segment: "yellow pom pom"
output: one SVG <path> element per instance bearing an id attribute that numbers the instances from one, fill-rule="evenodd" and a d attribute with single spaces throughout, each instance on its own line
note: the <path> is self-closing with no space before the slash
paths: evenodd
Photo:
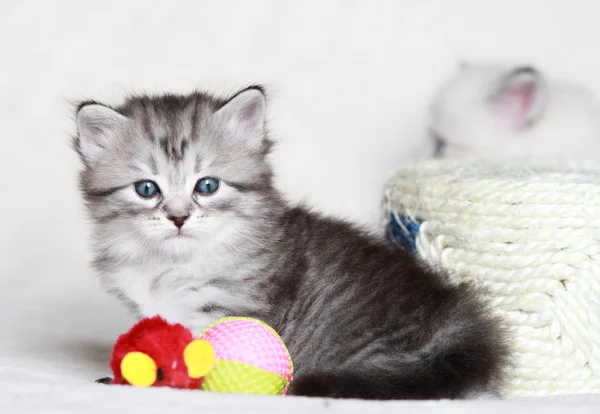
<path id="1" fill-rule="evenodd" d="M 212 368 L 215 362 L 215 351 L 211 343 L 205 340 L 194 340 L 188 344 L 184 350 L 184 360 L 188 370 L 188 374 L 190 378 L 199 378 L 207 374 Z"/>
<path id="2" fill-rule="evenodd" d="M 155 383 L 157 376 L 157 368 L 156 364 L 152 358 L 145 354 L 140 352 L 130 352 L 122 359 L 120 366 L 123 377 L 130 385 L 141 387 L 149 387 Z"/>

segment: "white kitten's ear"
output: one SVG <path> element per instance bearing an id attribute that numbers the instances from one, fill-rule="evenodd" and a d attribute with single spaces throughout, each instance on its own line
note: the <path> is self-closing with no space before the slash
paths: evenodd
<path id="1" fill-rule="evenodd" d="M 240 92 L 215 113 L 220 117 L 220 121 L 224 123 L 227 129 L 231 131 L 236 138 L 244 141 L 251 149 L 259 149 L 262 145 L 264 140 L 265 126 L 266 100 L 264 93 L 260 88 L 253 87 Z"/>
<path id="2" fill-rule="evenodd" d="M 494 116 L 502 120 L 512 127 L 518 128 L 528 126 L 535 122 L 542 114 L 547 104 L 548 98 L 547 85 L 542 75 L 534 68 L 525 66 L 516 68 L 512 70 L 498 81 L 488 98 L 488 105 Z"/>
<path id="3" fill-rule="evenodd" d="M 114 110 L 105 106 L 98 104 L 88 104 L 81 107 L 77 113 L 77 124 L 79 137 L 78 146 L 78 150 L 81 156 L 88 161 L 93 162 L 100 158 L 105 152 L 109 143 L 115 136 L 127 123 L 128 119 Z"/>

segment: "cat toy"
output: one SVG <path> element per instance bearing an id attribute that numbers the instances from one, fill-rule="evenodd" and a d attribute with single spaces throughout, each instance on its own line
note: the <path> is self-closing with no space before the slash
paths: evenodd
<path id="1" fill-rule="evenodd" d="M 114 346 L 110 365 L 114 375 L 113 384 L 130 385 L 140 387 L 151 387 L 158 386 L 229 393 L 281 395 L 286 393 L 293 376 L 293 364 L 287 348 L 278 334 L 270 327 L 257 319 L 241 317 L 231 317 L 220 319 L 206 328 L 198 338 L 194 338 L 190 330 L 179 324 L 171 324 L 159 316 L 141 320 L 126 333 L 120 336 Z"/>

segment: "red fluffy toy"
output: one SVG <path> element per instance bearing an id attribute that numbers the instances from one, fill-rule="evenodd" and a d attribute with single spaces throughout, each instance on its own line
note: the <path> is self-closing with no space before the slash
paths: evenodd
<path id="1" fill-rule="evenodd" d="M 213 367 L 215 358 L 214 350 L 210 344 L 206 341 L 195 339 L 187 328 L 179 324 L 170 324 L 160 317 L 155 317 L 143 319 L 128 332 L 120 336 L 114 346 L 110 366 L 114 375 L 113 384 L 145 386 L 161 386 L 188 389 L 199 389 L 202 383 L 204 375 Z"/>

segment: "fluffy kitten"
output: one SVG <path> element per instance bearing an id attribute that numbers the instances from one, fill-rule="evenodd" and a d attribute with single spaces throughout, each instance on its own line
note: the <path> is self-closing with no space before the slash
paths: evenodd
<path id="1" fill-rule="evenodd" d="M 455 74 L 440 86 L 434 97 L 431 111 L 430 128 L 437 143 L 439 157 L 458 156 L 478 156 L 492 159 L 529 156 L 556 159 L 596 159 L 600 154 L 600 129 L 598 109 L 592 94 L 582 86 L 550 79 L 532 66 L 514 66 L 491 63 L 483 64 L 464 64 Z"/>
<path id="2" fill-rule="evenodd" d="M 265 98 L 261 88 L 251 87 L 226 100 L 204 94 L 131 97 L 116 109 L 89 101 L 80 106 L 77 114 L 78 134 L 74 144 L 85 165 L 79 182 L 94 225 L 94 265 L 109 291 L 121 297 L 140 317 L 160 314 L 172 322 L 180 322 L 197 332 L 210 322 L 227 315 L 257 316 L 278 331 L 287 343 L 297 370 L 289 393 L 296 395 L 382 399 L 464 398 L 496 391 L 507 357 L 507 348 L 497 321 L 488 315 L 472 288 L 449 286 L 443 277 L 400 250 L 341 221 L 324 217 L 301 207 L 288 206 L 273 185 L 273 173 L 267 158 L 272 145 L 265 131 Z"/>

